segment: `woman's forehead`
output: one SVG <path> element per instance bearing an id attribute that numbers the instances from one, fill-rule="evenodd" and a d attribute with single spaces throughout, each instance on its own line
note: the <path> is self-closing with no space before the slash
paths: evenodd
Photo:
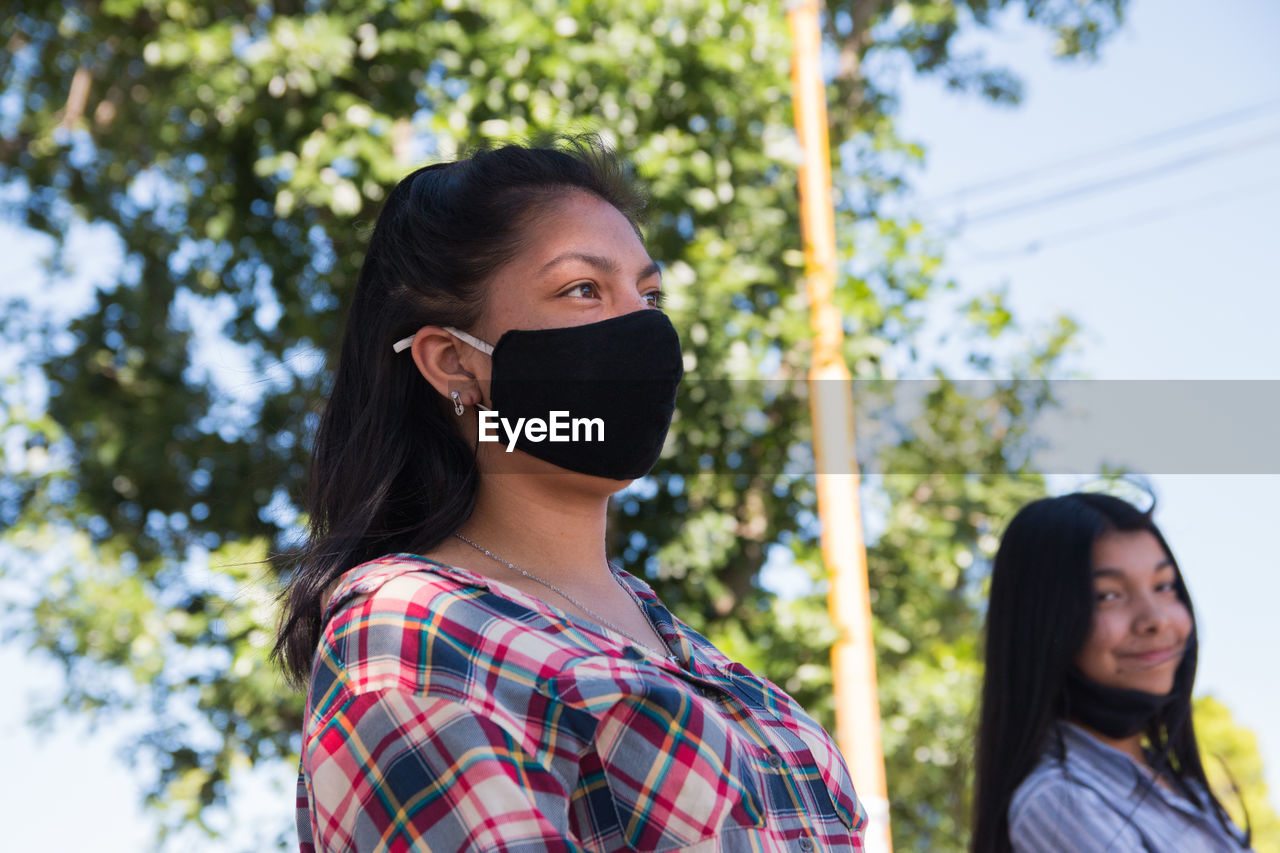
<path id="1" fill-rule="evenodd" d="M 1095 541 L 1092 550 L 1093 574 L 1126 574 L 1134 572 L 1154 572 L 1173 568 L 1172 561 L 1156 537 L 1149 530 L 1133 531 L 1115 531 L 1104 534 Z"/>
<path id="2" fill-rule="evenodd" d="M 623 268 L 638 264 L 647 266 L 651 261 L 645 248 L 630 221 L 614 206 L 594 195 L 582 192 L 571 192 L 547 205 L 526 227 L 523 256 L 527 263 L 541 270 L 561 257 L 596 260 L 596 266 L 612 266 Z"/>

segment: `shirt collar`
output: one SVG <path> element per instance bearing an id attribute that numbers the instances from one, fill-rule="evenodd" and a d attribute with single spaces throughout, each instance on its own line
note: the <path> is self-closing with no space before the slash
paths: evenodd
<path id="1" fill-rule="evenodd" d="M 1063 721 L 1060 726 L 1066 748 L 1066 761 L 1074 769 L 1086 770 L 1091 776 L 1100 777 L 1111 790 L 1125 792 L 1131 800 L 1157 795 L 1169 806 L 1196 818 L 1203 817 L 1203 811 L 1185 798 L 1155 781 L 1153 771 L 1130 755 L 1104 743 L 1074 723 Z"/>
<path id="2" fill-rule="evenodd" d="M 616 576 L 634 592 L 660 636 L 683 662 L 692 663 L 696 661 L 693 645 L 668 609 L 661 603 L 653 589 L 643 580 L 620 569 L 615 569 Z"/>
<path id="3" fill-rule="evenodd" d="M 323 621 L 327 621 L 353 598 L 373 592 L 393 578 L 427 568 L 433 570 L 445 569 L 449 572 L 463 572 L 437 563 L 426 558 L 408 554 L 392 554 L 362 564 L 346 572 L 332 589 L 323 612 Z M 483 579 L 473 575 L 475 579 L 483 585 Z"/>
<path id="4" fill-rule="evenodd" d="M 405 574 L 426 571 L 450 578 L 466 586 L 487 590 L 550 616 L 571 621 L 576 626 L 582 621 L 549 603 L 528 595 L 514 587 L 468 570 L 442 563 L 420 555 L 401 553 L 386 556 L 361 565 L 348 572 L 333 590 L 324 613 L 325 622 L 353 598 L 373 592 L 390 580 Z M 615 569 L 617 576 L 634 592 L 661 636 L 685 664 L 696 664 L 698 656 L 686 633 L 689 629 L 683 628 L 659 600 L 650 586 L 642 580 L 619 569 Z M 658 656 L 646 659 L 681 672 L 682 665 Z M 642 656 L 629 645 L 614 640 L 623 650 L 623 657 Z"/>

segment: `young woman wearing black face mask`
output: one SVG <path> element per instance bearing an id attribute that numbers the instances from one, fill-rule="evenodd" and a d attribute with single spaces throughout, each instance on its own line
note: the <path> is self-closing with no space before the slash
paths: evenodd
<path id="1" fill-rule="evenodd" d="M 1079 493 L 1032 502 L 1014 517 L 1002 539 L 993 568 L 986 641 L 986 664 L 977 750 L 977 776 L 972 850 L 976 853 L 1092 853 L 1096 851 L 1154 851 L 1158 853 L 1211 853 L 1249 849 L 1249 835 L 1234 827 L 1207 784 L 1191 719 L 1191 699 L 1196 667 L 1197 641 L 1192 605 L 1177 564 L 1152 518 L 1115 496 Z"/>
<path id="2" fill-rule="evenodd" d="M 297 819 L 303 850 L 856 850 L 865 822 L 842 759 L 827 734 L 782 691 L 729 660 L 665 609 L 645 583 L 610 565 L 604 550 L 607 501 L 656 462 L 670 421 L 683 366 L 678 337 L 660 310 L 660 270 L 647 253 L 634 223 L 641 199 L 617 161 L 588 139 L 541 148 L 506 146 L 414 172 L 396 187 L 379 217 L 352 301 L 334 387 L 314 445 L 309 538 L 288 590 L 277 650 L 293 680 L 308 686 Z"/>

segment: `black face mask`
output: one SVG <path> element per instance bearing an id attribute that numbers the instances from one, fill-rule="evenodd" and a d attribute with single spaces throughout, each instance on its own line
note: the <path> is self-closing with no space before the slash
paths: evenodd
<path id="1" fill-rule="evenodd" d="M 1126 738 L 1141 733 L 1157 715 L 1175 700 L 1177 687 L 1168 694 L 1154 694 L 1137 690 L 1101 685 L 1079 674 L 1073 666 L 1068 672 L 1066 683 L 1066 715 L 1111 738 Z"/>
<path id="2" fill-rule="evenodd" d="M 668 318 L 659 310 L 645 309 L 596 323 L 562 328 L 507 331 L 490 350 L 493 363 L 490 388 L 493 416 L 488 417 L 490 437 L 495 435 L 506 450 L 515 431 L 514 448 L 567 470 L 617 480 L 632 480 L 646 475 L 658 459 L 670 424 L 684 367 L 679 339 Z M 542 440 L 515 426 L 520 419 L 541 421 L 549 427 Z M 484 352 L 489 346 L 467 334 L 448 330 Z"/>

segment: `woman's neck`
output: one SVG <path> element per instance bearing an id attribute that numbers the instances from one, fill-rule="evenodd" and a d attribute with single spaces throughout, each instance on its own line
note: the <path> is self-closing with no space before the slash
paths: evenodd
<path id="1" fill-rule="evenodd" d="M 573 475 L 505 476 L 481 477 L 475 509 L 460 533 L 505 560 L 532 571 L 551 583 L 580 581 L 592 575 L 608 576 L 605 542 L 608 496 L 597 493 L 585 493 L 571 488 Z"/>

